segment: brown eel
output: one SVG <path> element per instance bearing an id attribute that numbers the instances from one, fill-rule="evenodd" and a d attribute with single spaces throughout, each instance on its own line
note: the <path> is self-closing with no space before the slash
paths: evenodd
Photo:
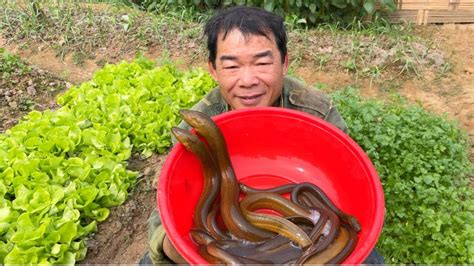
<path id="1" fill-rule="evenodd" d="M 357 232 L 361 231 L 361 227 L 359 221 L 353 216 L 347 214 L 343 212 L 333 204 L 327 196 L 320 188 L 313 184 L 308 182 L 306 182 L 297 185 L 293 190 L 291 196 L 292 201 L 298 202 L 298 196 L 301 192 L 305 191 L 309 192 L 312 196 L 317 198 L 326 208 L 328 208 L 339 216 L 342 221 L 350 226 Z"/>
<path id="2" fill-rule="evenodd" d="M 180 114 L 184 121 L 194 128 L 198 134 L 202 136 L 207 142 L 212 155 L 216 159 L 220 173 L 222 178 L 221 183 L 221 213 L 224 223 L 231 234 L 238 238 L 253 241 L 260 241 L 272 237 L 274 233 L 256 227 L 247 221 L 240 210 L 239 203 L 239 199 L 240 189 L 229 157 L 225 140 L 220 130 L 211 118 L 207 115 L 201 112 L 189 110 L 181 110 Z"/>
<path id="3" fill-rule="evenodd" d="M 280 234 L 297 243 L 303 248 L 304 248 L 312 244 L 311 240 L 307 234 L 299 227 L 290 221 L 282 217 L 271 215 L 255 213 L 254 211 L 260 209 L 270 209 L 278 212 L 286 217 L 289 216 L 301 216 L 311 220 L 311 212 L 305 209 L 304 209 L 278 194 L 269 192 L 263 192 L 259 193 L 253 193 L 245 197 L 240 203 L 241 209 L 245 217 L 254 225 Z"/>
<path id="4" fill-rule="evenodd" d="M 221 179 L 220 178 L 218 169 L 216 164 L 203 142 L 195 135 L 187 131 L 180 128 L 174 127 L 171 131 L 178 141 L 183 144 L 186 149 L 196 155 L 201 163 L 204 174 L 203 190 L 197 204 L 193 219 L 194 225 L 203 230 L 210 231 L 207 222 L 207 217 L 211 207 L 219 192 Z"/>
<path id="5" fill-rule="evenodd" d="M 351 253 L 355 246 L 357 239 L 355 231 L 350 228 L 348 229 L 343 226 L 339 227 L 339 234 L 331 244 L 325 249 L 319 252 L 308 259 L 303 264 L 336 264 L 340 263 Z"/>
<path id="6" fill-rule="evenodd" d="M 293 189 L 297 184 L 287 184 L 272 188 L 264 189 L 259 189 L 253 188 L 242 183 L 240 183 L 240 189 L 244 194 L 248 194 L 264 192 L 270 192 L 274 193 L 283 194 L 291 192 Z"/>

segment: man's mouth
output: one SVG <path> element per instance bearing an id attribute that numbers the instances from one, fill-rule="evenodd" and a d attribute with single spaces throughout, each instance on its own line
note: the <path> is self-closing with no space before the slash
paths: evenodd
<path id="1" fill-rule="evenodd" d="M 256 106 L 261 100 L 264 95 L 264 93 L 260 94 L 259 94 L 248 96 L 238 96 L 239 99 L 242 104 L 242 105 L 247 106 Z"/>

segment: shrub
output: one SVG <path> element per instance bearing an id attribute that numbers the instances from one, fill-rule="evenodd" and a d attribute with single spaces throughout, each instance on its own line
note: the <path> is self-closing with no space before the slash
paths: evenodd
<path id="1" fill-rule="evenodd" d="M 129 0 L 147 10 L 162 10 L 168 7 L 188 7 L 195 8 L 199 10 L 216 9 L 239 5 L 245 5 L 261 7 L 269 11 L 272 11 L 284 16 L 290 14 L 294 14 L 305 20 L 307 24 L 313 24 L 321 22 L 345 22 L 350 23 L 356 18 L 361 19 L 369 14 L 374 14 L 376 11 L 376 0 L 365 0 L 361 1 L 353 0 L 322 0 L 318 1 L 310 0 Z M 380 10 L 387 10 L 392 11 L 396 8 L 393 0 L 378 0 L 380 6 Z"/>

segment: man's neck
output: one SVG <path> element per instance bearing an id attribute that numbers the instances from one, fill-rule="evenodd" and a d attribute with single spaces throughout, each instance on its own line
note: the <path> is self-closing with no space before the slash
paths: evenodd
<path id="1" fill-rule="evenodd" d="M 272 107 L 282 107 L 282 96 L 281 96 L 279 97 L 278 97 L 274 103 L 273 102 Z"/>

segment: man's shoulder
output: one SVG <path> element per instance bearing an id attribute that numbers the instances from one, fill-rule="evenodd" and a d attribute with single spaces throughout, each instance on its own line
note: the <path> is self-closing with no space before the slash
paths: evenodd
<path id="1" fill-rule="evenodd" d="M 292 77 L 285 77 L 285 90 L 284 95 L 287 99 L 287 107 L 293 109 L 301 111 L 312 114 L 325 119 L 329 113 L 332 107 L 332 102 L 330 97 L 326 94 L 318 90 L 313 87 L 308 85 L 303 82 L 296 79 Z"/>
<path id="2" fill-rule="evenodd" d="M 226 111 L 226 104 L 222 97 L 222 96 L 218 87 L 216 88 L 215 88 L 205 95 L 206 96 L 202 99 L 191 108 L 193 110 L 199 111 L 204 113 L 210 116 L 213 116 L 222 113 Z"/>
<path id="3" fill-rule="evenodd" d="M 220 92 L 219 87 L 216 87 L 205 95 L 204 97 L 191 108 L 191 110 L 198 111 L 206 114 L 210 116 L 214 116 L 223 113 L 227 111 L 227 106 Z M 183 119 L 178 126 L 180 129 L 190 130 L 191 126 L 187 124 Z M 172 141 L 173 145 L 177 143 L 176 137 L 172 136 Z"/>

